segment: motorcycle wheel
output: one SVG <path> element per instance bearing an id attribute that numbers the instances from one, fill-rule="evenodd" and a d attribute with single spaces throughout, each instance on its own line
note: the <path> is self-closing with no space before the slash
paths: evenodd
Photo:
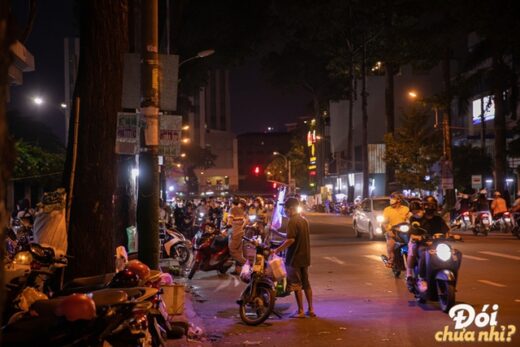
<path id="1" fill-rule="evenodd" d="M 241 300 L 239 311 L 241 319 L 244 323 L 248 325 L 255 326 L 260 324 L 264 322 L 270 315 L 274 307 L 275 299 L 275 294 L 274 290 L 259 285 L 256 289 L 256 296 L 251 298 L 248 300 Z"/>
<path id="2" fill-rule="evenodd" d="M 447 313 L 450 309 L 455 303 L 455 284 L 445 281 L 437 280 L 437 291 L 440 307 L 443 312 Z"/>
<path id="3" fill-rule="evenodd" d="M 474 229 L 472 230 L 474 235 L 477 236 L 478 234 L 478 232 L 476 228 L 472 228 Z"/>
<path id="4" fill-rule="evenodd" d="M 190 258 L 190 250 L 183 244 L 179 244 L 174 247 L 174 251 L 178 260 L 181 265 L 187 264 Z"/>
<path id="5" fill-rule="evenodd" d="M 194 275 L 197 271 L 200 265 L 200 262 L 196 261 L 197 262 L 193 262 L 195 263 L 193 264 L 188 276 L 188 279 L 192 279 Z"/>
<path id="6" fill-rule="evenodd" d="M 484 236 L 488 236 L 489 230 L 486 228 L 484 228 L 483 233 Z"/>

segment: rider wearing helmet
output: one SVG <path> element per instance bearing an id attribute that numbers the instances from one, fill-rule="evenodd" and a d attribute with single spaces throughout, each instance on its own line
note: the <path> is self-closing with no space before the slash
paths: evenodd
<path id="1" fill-rule="evenodd" d="M 491 210 L 493 218 L 494 219 L 498 219 L 502 217 L 503 213 L 508 211 L 507 206 L 507 204 L 504 198 L 502 198 L 501 194 L 499 191 L 495 191 L 494 194 L 494 198 L 491 204 Z"/>
<path id="2" fill-rule="evenodd" d="M 420 228 L 424 230 L 427 234 L 432 235 L 437 233 L 448 234 L 449 232 L 449 228 L 445 221 L 438 213 L 438 203 L 434 196 L 426 196 L 422 202 L 422 213 L 417 213 L 412 210 L 413 216 L 409 219 L 413 226 L 418 223 Z M 407 262 L 407 284 L 410 291 L 413 289 L 413 285 L 415 281 L 413 277 L 413 270 L 418 254 L 423 251 L 424 247 L 416 242 L 412 235 L 409 243 L 409 247 Z M 423 269 L 424 271 L 424 264 L 420 263 L 420 277 L 424 278 Z"/>
<path id="3" fill-rule="evenodd" d="M 402 205 L 402 200 L 404 199 L 401 193 L 395 192 L 390 195 L 390 206 L 386 207 L 383 212 L 383 216 L 384 220 L 383 227 L 385 228 L 386 234 L 387 252 L 388 260 L 385 265 L 390 268 L 393 266 L 395 241 L 394 238 L 395 236 L 392 231 L 391 228 L 396 225 L 408 221 L 409 214 L 410 210 L 407 206 Z"/>

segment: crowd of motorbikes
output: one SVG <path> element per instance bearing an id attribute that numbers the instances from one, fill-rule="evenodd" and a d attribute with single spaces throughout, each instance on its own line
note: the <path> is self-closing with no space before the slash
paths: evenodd
<path id="1" fill-rule="evenodd" d="M 481 235 L 486 236 L 491 232 L 510 233 L 520 239 L 520 214 L 517 213 L 505 212 L 497 218 L 493 218 L 490 211 L 463 211 L 454 218 L 451 224 L 451 227 L 456 229 L 473 232 L 474 235 Z"/>

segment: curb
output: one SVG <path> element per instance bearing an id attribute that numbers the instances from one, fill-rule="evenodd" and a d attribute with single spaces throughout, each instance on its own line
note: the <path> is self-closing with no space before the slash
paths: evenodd
<path id="1" fill-rule="evenodd" d="M 192 295 L 187 286 L 185 288 L 185 298 L 184 309 L 183 314 L 179 315 L 171 316 L 172 317 L 171 321 L 173 324 L 177 324 L 195 327 L 199 327 L 202 331 L 202 339 L 200 340 L 189 339 L 186 335 L 179 339 L 168 340 L 166 346 L 169 347 L 209 347 L 214 345 L 204 337 L 205 328 L 204 328 L 202 319 L 198 316 L 194 309 L 192 301 Z"/>

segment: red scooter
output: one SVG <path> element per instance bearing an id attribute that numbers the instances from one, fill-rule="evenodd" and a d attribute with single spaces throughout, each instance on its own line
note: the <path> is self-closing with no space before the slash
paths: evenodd
<path id="1" fill-rule="evenodd" d="M 230 255 L 228 245 L 228 237 L 221 234 L 211 223 L 205 223 L 193 238 L 194 257 L 194 261 L 189 274 L 187 278 L 192 279 L 194 275 L 198 270 L 207 271 L 217 270 L 220 274 L 225 274 L 233 264 L 233 261 Z"/>

